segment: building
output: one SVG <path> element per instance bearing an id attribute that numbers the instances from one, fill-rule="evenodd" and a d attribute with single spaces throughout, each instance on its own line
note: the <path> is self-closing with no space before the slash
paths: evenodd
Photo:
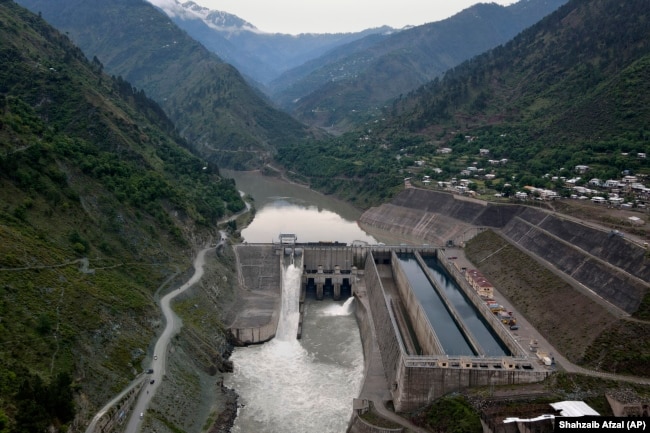
<path id="1" fill-rule="evenodd" d="M 471 269 L 466 272 L 466 278 L 469 283 L 480 296 L 487 298 L 492 297 L 494 293 L 494 287 L 480 271 L 475 269 Z"/>

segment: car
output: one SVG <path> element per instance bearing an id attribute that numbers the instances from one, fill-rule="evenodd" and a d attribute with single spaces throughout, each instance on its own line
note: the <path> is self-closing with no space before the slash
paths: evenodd
<path id="1" fill-rule="evenodd" d="M 145 413 L 141 412 L 139 417 L 141 418 L 139 419 L 143 419 L 144 415 L 144 414 Z"/>
<path id="2" fill-rule="evenodd" d="M 145 372 L 148 374 L 150 374 L 154 373 L 154 370 L 153 369 L 149 369 Z"/>
<path id="3" fill-rule="evenodd" d="M 518 330 L 519 328 L 519 326 L 517 325 L 511 325 L 510 328 L 512 330 Z"/>
<path id="4" fill-rule="evenodd" d="M 157 360 L 158 359 L 157 355 L 154 355 L 154 360 Z"/>
<path id="5" fill-rule="evenodd" d="M 151 381 L 150 379 L 150 384 L 154 384 L 155 380 L 153 378 Z"/>

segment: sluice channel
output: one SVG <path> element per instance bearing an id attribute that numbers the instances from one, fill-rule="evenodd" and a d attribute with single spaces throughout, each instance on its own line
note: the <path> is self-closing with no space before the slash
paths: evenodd
<path id="1" fill-rule="evenodd" d="M 478 355 L 471 346 L 467 338 L 462 331 L 450 312 L 436 289 L 429 280 L 426 274 L 412 253 L 401 253 L 397 255 L 401 266 L 404 271 L 415 294 L 423 308 L 443 349 L 447 355 L 454 356 L 474 356 Z"/>
<path id="2" fill-rule="evenodd" d="M 487 357 L 510 356 L 511 352 L 504 343 L 493 331 L 485 319 L 467 297 L 463 291 L 442 267 L 439 263 L 436 257 L 423 255 L 422 257 L 435 281 L 437 288 L 444 291 L 447 298 L 458 313 L 463 322 L 483 349 Z"/>

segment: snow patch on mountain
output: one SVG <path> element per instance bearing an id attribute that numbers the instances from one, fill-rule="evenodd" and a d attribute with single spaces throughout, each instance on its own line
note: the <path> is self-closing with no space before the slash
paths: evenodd
<path id="1" fill-rule="evenodd" d="M 176 18 L 186 20 L 201 20 L 208 26 L 219 32 L 234 33 L 246 31 L 247 32 L 265 34 L 250 23 L 232 14 L 226 12 L 213 10 L 199 5 L 192 1 L 187 1 L 182 3 L 177 0 L 146 0 L 161 10 L 172 19 Z"/>

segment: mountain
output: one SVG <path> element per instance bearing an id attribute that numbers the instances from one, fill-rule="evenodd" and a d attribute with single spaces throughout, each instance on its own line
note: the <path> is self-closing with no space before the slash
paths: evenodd
<path id="1" fill-rule="evenodd" d="M 466 177 L 482 190 L 494 193 L 493 185 L 522 191 L 525 186 L 552 188 L 564 186 L 560 178 L 576 176 L 573 167 L 587 165 L 590 171 L 581 182 L 586 183 L 590 178 L 617 179 L 624 172 L 650 177 L 650 160 L 642 157 L 650 147 L 647 121 L 650 117 L 650 88 L 645 76 L 650 76 L 650 23 L 645 0 L 572 0 L 507 43 L 463 63 L 387 107 L 379 118 L 354 131 L 307 149 L 289 145 L 279 151 L 278 160 L 303 180 L 326 191 L 337 191 L 362 206 L 385 199 L 401 186 L 405 177 L 426 175 L 443 182 Z M 477 175 L 460 174 L 469 168 L 492 176 L 493 180 Z M 487 156 L 481 156 L 481 149 L 488 150 Z"/>
<path id="2" fill-rule="evenodd" d="M 636 169 L 647 165 L 644 161 L 630 160 L 622 154 L 648 151 L 650 137 L 645 124 L 650 117 L 648 82 L 642 78 L 650 71 L 650 23 L 644 1 L 589 0 L 585 1 L 572 1 L 544 20 L 530 28 L 508 43 L 459 66 L 446 74 L 443 78 L 421 88 L 396 105 L 399 120 L 391 126 L 399 129 L 405 126 L 412 131 L 428 135 L 440 133 L 446 127 L 462 131 L 462 135 L 477 135 L 471 147 L 488 146 L 496 158 L 504 157 L 529 165 L 528 169 L 538 176 L 557 168 L 582 164 L 611 169 L 602 177 L 618 175 L 617 169 Z M 460 133 L 453 138 L 446 136 L 451 145 L 461 142 Z"/>
<path id="3" fill-rule="evenodd" d="M 384 37 L 368 36 L 364 41 L 356 41 L 333 50 L 308 64 L 287 72 L 269 84 L 272 100 L 307 124 L 345 130 L 356 122 L 378 115 L 383 105 L 389 100 L 411 91 L 442 74 L 447 70 L 472 57 L 504 43 L 566 2 L 566 0 L 522 0 L 507 7 L 494 4 L 477 4 L 447 19 L 393 33 Z"/>
<path id="4" fill-rule="evenodd" d="M 0 432 L 81 431 L 91 416 L 141 372 L 149 342 L 160 329 L 160 314 L 153 299 L 177 273 L 188 268 L 194 251 L 217 237 L 216 221 L 244 208 L 233 181 L 221 177 L 216 167 L 191 154 L 162 109 L 142 92 L 123 80 L 106 75 L 99 60 L 88 61 L 80 49 L 40 18 L 10 0 L 0 1 L 0 234 Z"/>
<path id="5" fill-rule="evenodd" d="M 217 54 L 220 58 L 236 67 L 242 74 L 252 79 L 262 89 L 272 80 L 278 77 L 281 73 L 318 57 L 336 47 L 364 37 L 371 34 L 391 32 L 389 26 L 352 33 L 322 34 L 309 33 L 294 35 L 262 32 L 253 25 L 234 15 L 219 11 L 210 10 L 191 1 L 181 3 L 177 0 L 168 1 L 148 0 L 152 4 L 157 5 L 181 28 L 211 51 Z"/>
<path id="6" fill-rule="evenodd" d="M 261 93 L 249 86 L 240 73 L 190 37 L 157 8 L 146 2 L 137 0 L 62 0 L 54 2 L 47 0 L 20 0 L 19 3 L 38 13 L 62 31 L 66 32 L 90 58 L 97 57 L 109 74 L 122 77 L 142 89 L 161 106 L 193 148 L 213 163 L 239 169 L 257 167 L 270 158 L 277 144 L 301 140 L 310 134 L 298 121 L 272 107 Z"/>

